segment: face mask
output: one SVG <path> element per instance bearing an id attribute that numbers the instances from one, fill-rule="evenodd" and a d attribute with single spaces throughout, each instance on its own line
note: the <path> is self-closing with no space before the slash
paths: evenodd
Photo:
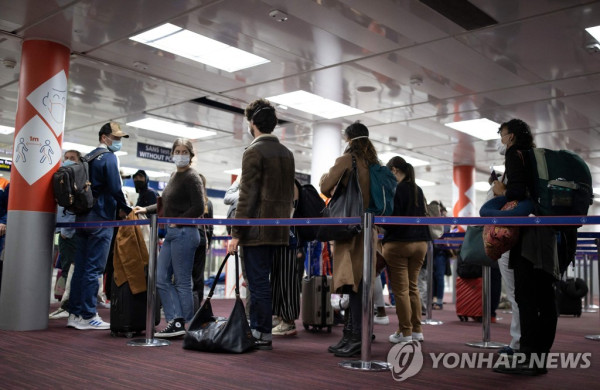
<path id="1" fill-rule="evenodd" d="M 503 144 L 500 138 L 496 142 L 496 147 L 499 154 L 504 156 L 506 152 L 507 148 L 507 145 Z"/>
<path id="2" fill-rule="evenodd" d="M 184 167 L 189 165 L 190 161 L 190 156 L 188 155 L 175 155 L 172 157 L 173 161 L 177 167 Z"/>
<path id="3" fill-rule="evenodd" d="M 116 152 L 121 150 L 122 145 L 122 141 L 120 139 L 119 141 L 113 140 L 112 143 L 108 148 L 111 152 Z"/>
<path id="4" fill-rule="evenodd" d="M 143 181 L 134 181 L 135 190 L 139 193 L 141 191 L 145 190 L 147 187 L 146 183 Z"/>
<path id="5" fill-rule="evenodd" d="M 69 166 L 74 165 L 75 163 L 74 161 L 70 160 L 65 160 L 62 165 L 66 167 Z"/>

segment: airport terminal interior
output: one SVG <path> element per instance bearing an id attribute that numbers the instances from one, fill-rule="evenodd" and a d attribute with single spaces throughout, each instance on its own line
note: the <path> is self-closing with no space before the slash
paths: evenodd
<path id="1" fill-rule="evenodd" d="M 428 200 L 440 200 L 453 217 L 477 216 L 489 189 L 489 171 L 504 172 L 504 158 L 497 151 L 499 125 L 516 117 L 530 124 L 536 147 L 576 152 L 589 166 L 595 198 L 587 215 L 600 216 L 600 1 L 574 0 L 154 0 L 0 0 L 0 188 L 10 182 L 22 140 L 32 151 L 44 148 L 38 138 L 25 136 L 21 90 L 34 73 L 49 73 L 50 64 L 23 64 L 23 49 L 29 41 L 49 41 L 67 48 L 66 89 L 44 99 L 42 108 L 61 123 L 53 160 L 70 148 L 86 154 L 98 145 L 98 129 L 113 120 L 129 135 L 118 154 L 125 191 L 134 204 L 137 197 L 130 175 L 142 168 L 148 173 L 151 185 L 161 192 L 175 168 L 169 157 L 173 141 L 180 136 L 192 140 L 196 153 L 191 166 L 205 176 L 215 218 L 226 218 L 228 206 L 223 203 L 224 193 L 241 172 L 243 152 L 252 141 L 243 109 L 255 99 L 266 98 L 275 105 L 279 122 L 274 133 L 293 154 L 298 179 L 316 186 L 346 146 L 342 130 L 357 120 L 369 128 L 369 137 L 382 164 L 399 155 L 414 166 L 417 182 Z M 110 331 L 82 332 L 65 327 L 66 319 L 50 320 L 46 329 L 25 332 L 0 330 L 0 388 L 65 388 L 69 387 L 140 388 L 286 388 L 487 388 L 513 385 L 528 388 L 590 387 L 599 380 L 600 343 L 584 336 L 600 334 L 598 253 L 578 254 L 577 267 L 570 267 L 568 275 L 585 277 L 591 286 L 581 317 L 560 316 L 553 353 L 591 353 L 591 368 L 552 368 L 547 375 L 525 378 L 495 373 L 489 368 L 433 367 L 437 354 L 496 353 L 495 349 L 466 347 L 465 343 L 482 339 L 482 323 L 456 318 L 454 276 L 447 276 L 443 310 L 432 312 L 441 325 L 424 325 L 423 370 L 400 383 L 390 372 L 366 372 L 339 368 L 340 359 L 326 351 L 341 336 L 342 325 L 334 326 L 331 333 L 305 331 L 299 318 L 297 336 L 274 338 L 272 351 L 235 355 L 183 351 L 180 339 L 163 348 L 128 347 L 126 338 L 110 336 Z M 395 308 L 385 307 L 391 324 L 374 326 L 372 359 L 386 361 L 391 345 L 387 337 L 397 329 Z M 500 309 L 491 329 L 491 340 L 509 343 L 510 308 Z M 211 276 L 225 253 L 226 240 L 215 240 L 205 274 Z M 215 313 L 227 317 L 234 303 L 227 291 L 214 301 Z M 598 225 L 584 224 L 579 233 L 600 232 Z M 59 166 L 56 159 L 39 176 L 48 175 Z M 58 308 L 58 301 L 50 293 L 49 313 Z M 215 226 L 215 236 L 227 236 L 225 226 Z M 110 310 L 101 306 L 99 313 L 108 320 Z"/>

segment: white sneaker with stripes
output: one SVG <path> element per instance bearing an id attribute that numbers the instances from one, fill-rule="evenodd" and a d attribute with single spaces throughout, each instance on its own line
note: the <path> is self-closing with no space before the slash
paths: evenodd
<path id="1" fill-rule="evenodd" d="M 104 322 L 100 316 L 97 313 L 95 316 L 89 319 L 84 319 L 82 318 L 77 322 L 74 325 L 75 328 L 81 330 L 87 330 L 92 329 L 105 330 L 110 329 L 110 323 Z"/>

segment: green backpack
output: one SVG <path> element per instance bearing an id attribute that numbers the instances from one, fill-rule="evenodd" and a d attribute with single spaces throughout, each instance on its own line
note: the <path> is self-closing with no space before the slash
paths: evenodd
<path id="1" fill-rule="evenodd" d="M 537 215 L 548 216 L 562 216 L 587 215 L 589 207 L 593 202 L 593 192 L 591 174 L 588 166 L 580 156 L 568 150 L 553 150 L 541 148 L 534 148 L 529 151 L 529 158 L 533 167 L 532 171 L 534 184 L 532 198 L 537 204 Z"/>

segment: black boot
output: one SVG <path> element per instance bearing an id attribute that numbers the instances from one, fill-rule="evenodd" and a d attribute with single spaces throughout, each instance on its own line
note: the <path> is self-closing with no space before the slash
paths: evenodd
<path id="1" fill-rule="evenodd" d="M 361 350 L 361 334 L 353 333 L 352 334 L 348 342 L 341 348 L 336 351 L 335 354 L 336 357 L 351 357 L 355 355 L 360 354 Z"/>
<path id="2" fill-rule="evenodd" d="M 347 344 L 350 339 L 352 332 L 351 312 L 349 308 L 345 310 L 344 317 L 344 321 L 343 336 L 337 344 L 328 347 L 328 352 L 335 353 L 341 348 L 342 348 Z"/>

